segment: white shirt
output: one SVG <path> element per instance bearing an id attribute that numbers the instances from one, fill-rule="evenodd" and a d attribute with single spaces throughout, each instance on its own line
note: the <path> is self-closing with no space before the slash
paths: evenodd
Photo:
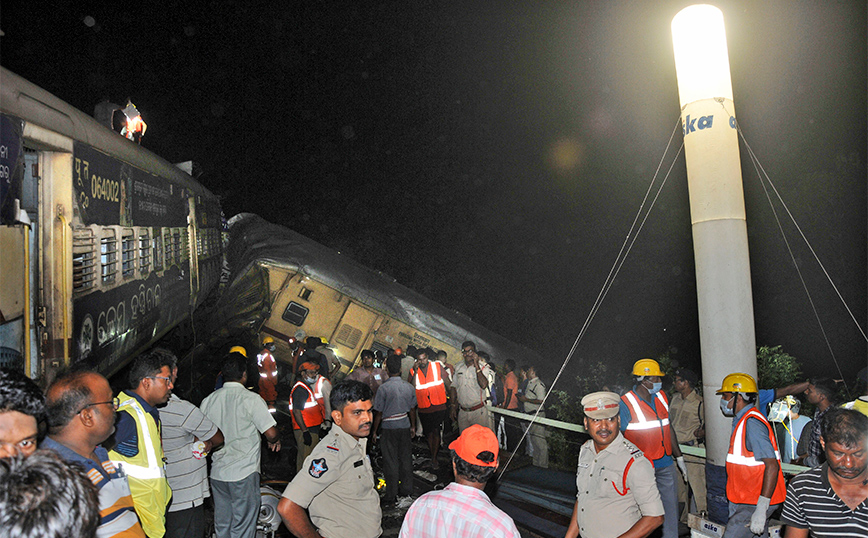
<path id="1" fill-rule="evenodd" d="M 201 406 L 202 412 L 218 426 L 224 435 L 224 447 L 212 454 L 211 478 L 218 481 L 231 482 L 239 481 L 260 470 L 261 446 L 260 434 L 277 424 L 261 396 L 248 390 L 238 382 L 226 382 L 224 386 L 204 399 Z"/>

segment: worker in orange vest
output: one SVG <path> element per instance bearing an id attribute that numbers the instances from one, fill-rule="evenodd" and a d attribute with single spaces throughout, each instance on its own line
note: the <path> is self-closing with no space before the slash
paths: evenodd
<path id="1" fill-rule="evenodd" d="M 299 380 L 292 389 L 290 397 L 289 408 L 293 425 L 293 431 L 298 450 L 297 455 L 296 472 L 300 471 L 305 459 L 311 452 L 319 440 L 319 429 L 324 420 L 323 406 L 317 400 L 315 390 L 319 376 L 319 364 L 307 361 L 300 366 L 300 372 Z"/>
<path id="2" fill-rule="evenodd" d="M 729 503 L 729 516 L 723 538 L 750 538 L 755 535 L 768 538 L 768 518 L 785 500 L 786 486 L 781 469 L 780 455 L 774 431 L 764 415 L 755 406 L 759 392 L 754 377 L 743 373 L 733 373 L 726 376 L 716 394 L 721 395 L 720 408 L 724 415 L 733 418 L 733 429 L 726 459 L 727 484 L 726 492 Z"/>
<path id="3" fill-rule="evenodd" d="M 679 469 L 686 481 L 687 468 L 674 431 L 670 426 L 668 413 L 669 407 L 668 399 L 662 390 L 662 378 L 664 374 L 655 360 L 646 357 L 635 362 L 632 372 L 635 384 L 632 390 L 622 396 L 620 404 L 620 428 L 626 439 L 635 444 L 653 464 L 657 486 L 665 509 L 662 531 L 662 538 L 678 538 L 678 523 L 679 517 L 677 493 L 677 474 Z"/>
<path id="4" fill-rule="evenodd" d="M 441 441 L 441 427 L 446 417 L 447 407 L 447 393 L 452 393 L 452 386 L 443 366 L 438 361 L 429 361 L 427 349 L 417 350 L 413 367 L 410 371 L 409 382 L 415 387 L 418 407 L 418 415 L 428 444 L 431 457 L 431 469 L 436 471 L 439 466 L 437 457 Z"/>
<path id="5" fill-rule="evenodd" d="M 278 374 L 276 361 L 273 354 L 276 348 L 273 338 L 270 336 L 263 337 L 263 348 L 257 356 L 257 361 L 260 379 L 259 380 L 259 393 L 266 402 L 271 413 L 276 413 L 275 405 L 277 397 L 277 378 Z"/>

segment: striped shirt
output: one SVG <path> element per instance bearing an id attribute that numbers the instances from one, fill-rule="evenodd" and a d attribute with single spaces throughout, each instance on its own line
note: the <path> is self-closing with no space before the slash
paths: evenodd
<path id="1" fill-rule="evenodd" d="M 78 464 L 92 482 L 99 490 L 100 523 L 96 534 L 97 538 L 146 538 L 137 516 L 126 476 L 120 473 L 109 459 L 107 451 L 98 445 L 94 451 L 99 463 L 80 455 L 71 449 L 46 436 L 39 448 L 52 450 L 67 462 Z"/>
<path id="2" fill-rule="evenodd" d="M 192 454 L 192 446 L 197 439 L 204 441 L 214 436 L 218 427 L 202 413 L 195 405 L 172 394 L 166 406 L 160 409 L 162 424 L 162 441 L 166 462 L 166 475 L 173 492 L 173 499 L 168 511 L 173 512 L 188 509 L 202 504 L 205 497 L 210 496 L 207 474 L 207 459 L 195 459 Z"/>
<path id="3" fill-rule="evenodd" d="M 474 487 L 462 485 L 452 482 L 445 489 L 427 493 L 414 502 L 405 516 L 400 532 L 399 538 L 437 538 L 441 537 L 470 538 L 521 538 L 512 519 L 493 504 L 484 492 Z"/>
<path id="4" fill-rule="evenodd" d="M 864 500 L 855 510 L 851 510 L 838 496 L 832 488 L 828 478 L 828 464 L 803 472 L 792 479 L 789 485 L 781 519 L 785 524 L 804 529 L 808 528 L 812 537 L 821 538 L 865 538 L 868 534 L 868 499 Z"/>

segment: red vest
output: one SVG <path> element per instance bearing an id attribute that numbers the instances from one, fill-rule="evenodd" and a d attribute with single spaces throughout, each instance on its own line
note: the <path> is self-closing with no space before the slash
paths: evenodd
<path id="1" fill-rule="evenodd" d="M 445 386 L 443 379 L 443 372 L 440 364 L 435 361 L 429 361 L 427 375 L 418 367 L 414 369 L 415 375 L 415 384 L 417 401 L 419 409 L 425 409 L 432 406 L 445 405 L 447 401 Z"/>
<path id="2" fill-rule="evenodd" d="M 729 450 L 726 459 L 727 483 L 726 489 L 727 499 L 734 503 L 755 505 L 761 493 L 765 466 L 764 462 L 754 459 L 754 453 L 746 448 L 746 425 L 749 417 L 757 418 L 765 425 L 769 433 L 769 437 L 780 465 L 780 455 L 775 436 L 772 428 L 766 419 L 755 407 L 742 416 L 732 433 Z M 779 468 L 777 482 L 771 498 L 771 505 L 783 503 L 786 495 L 786 484 L 781 470 Z"/>
<path id="3" fill-rule="evenodd" d="M 664 392 L 658 392 L 655 396 L 657 400 L 656 409 L 650 406 L 634 392 L 630 391 L 621 397 L 630 411 L 631 419 L 624 432 L 624 436 L 639 448 L 649 460 L 653 461 L 672 454 L 671 434 L 669 425 L 668 400 Z"/>
<path id="4" fill-rule="evenodd" d="M 301 411 L 304 422 L 307 428 L 315 427 L 321 425 L 324 420 L 324 413 L 323 408 L 317 400 L 314 392 L 303 381 L 299 381 L 293 388 L 292 393 L 300 386 L 308 392 L 308 396 L 303 409 Z M 295 417 L 292 412 L 293 408 L 292 395 L 290 395 L 289 408 L 294 429 L 301 429 L 297 422 Z"/>

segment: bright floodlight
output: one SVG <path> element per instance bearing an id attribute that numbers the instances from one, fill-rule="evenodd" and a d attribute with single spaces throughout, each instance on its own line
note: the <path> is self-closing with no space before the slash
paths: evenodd
<path id="1" fill-rule="evenodd" d="M 681 108 L 694 101 L 711 98 L 733 99 L 723 14 L 718 8 L 710 5 L 694 5 L 681 10 L 673 19 L 671 24 L 680 103 Z"/>

